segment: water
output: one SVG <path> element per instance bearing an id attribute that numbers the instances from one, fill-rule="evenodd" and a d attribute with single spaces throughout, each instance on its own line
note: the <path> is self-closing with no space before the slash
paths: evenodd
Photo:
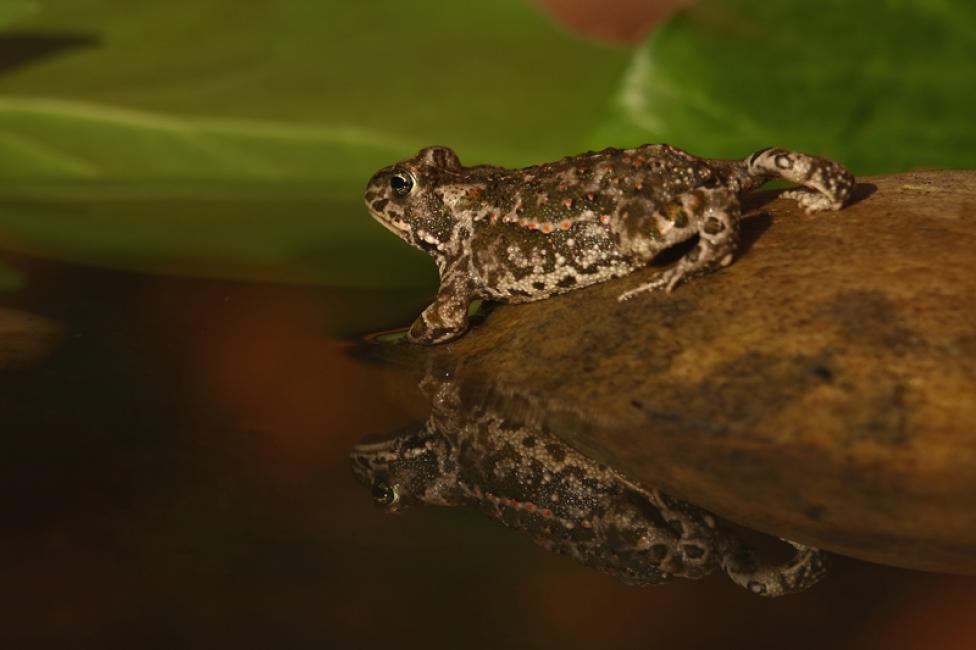
<path id="1" fill-rule="evenodd" d="M 346 454 L 363 435 L 391 432 L 424 418 L 427 410 L 412 374 L 350 355 L 366 331 L 406 325 L 424 304 L 423 291 L 348 290 L 198 280 L 113 272 L 5 255 L 0 260 L 21 272 L 24 286 L 0 297 L 0 526 L 3 638 L 8 648 L 41 642 L 98 645 L 141 642 L 167 646 L 308 647 L 699 647 L 720 644 L 730 647 L 972 647 L 976 590 L 972 579 L 905 571 L 838 558 L 832 573 L 810 592 L 774 601 L 751 597 L 719 574 L 703 580 L 636 589 L 545 551 L 478 513 L 452 509 L 416 509 L 399 517 L 383 514 L 352 476 Z"/>

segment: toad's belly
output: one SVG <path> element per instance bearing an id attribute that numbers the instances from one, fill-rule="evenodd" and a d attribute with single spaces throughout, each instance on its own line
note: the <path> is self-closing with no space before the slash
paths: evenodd
<path id="1" fill-rule="evenodd" d="M 529 302 L 626 275 L 643 264 L 621 253 L 604 228 L 575 228 L 567 232 L 551 233 L 518 232 L 516 236 L 502 229 L 480 233 L 471 250 L 472 270 L 478 281 L 479 292 L 483 297 L 504 302 Z"/>

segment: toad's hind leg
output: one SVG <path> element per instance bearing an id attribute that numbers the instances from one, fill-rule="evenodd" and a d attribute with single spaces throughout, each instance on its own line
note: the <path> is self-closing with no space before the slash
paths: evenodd
<path id="1" fill-rule="evenodd" d="M 768 180 L 775 178 L 780 178 L 802 185 L 803 189 L 790 190 L 782 194 L 783 197 L 795 199 L 808 213 L 827 209 L 838 210 L 847 202 L 855 183 L 853 175 L 843 166 L 828 159 L 776 148 L 769 148 L 757 152 L 748 158 L 740 162 L 740 173 L 744 174 L 743 190 L 757 187 Z"/>
<path id="2" fill-rule="evenodd" d="M 709 272 L 732 262 L 738 243 L 738 224 L 741 212 L 738 199 L 729 189 L 698 189 L 681 197 L 665 211 L 668 222 L 662 233 L 662 248 L 687 240 L 697 232 L 699 236 L 697 244 L 672 267 L 660 273 L 649 282 L 621 294 L 617 300 L 625 301 L 641 293 L 663 289 L 669 292 L 686 279 Z"/>
<path id="3" fill-rule="evenodd" d="M 760 596 L 777 597 L 805 590 L 819 581 L 827 572 L 829 565 L 828 555 L 823 551 L 786 540 L 796 551 L 792 558 L 780 564 L 766 564 L 758 562 L 742 540 L 730 532 L 726 532 L 720 544 L 720 564 L 725 573 L 737 584 Z"/>

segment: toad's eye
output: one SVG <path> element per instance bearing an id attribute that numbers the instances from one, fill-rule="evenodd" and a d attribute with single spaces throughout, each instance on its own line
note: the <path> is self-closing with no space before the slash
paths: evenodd
<path id="1" fill-rule="evenodd" d="M 373 484 L 372 489 L 372 495 L 375 500 L 382 505 L 391 506 L 397 503 L 399 499 L 399 493 L 395 486 L 391 486 L 385 482 L 381 481 Z"/>
<path id="2" fill-rule="evenodd" d="M 402 172 L 395 172 L 390 179 L 390 186 L 395 195 L 402 197 L 410 193 L 413 188 L 414 184 L 413 178 L 408 173 Z"/>

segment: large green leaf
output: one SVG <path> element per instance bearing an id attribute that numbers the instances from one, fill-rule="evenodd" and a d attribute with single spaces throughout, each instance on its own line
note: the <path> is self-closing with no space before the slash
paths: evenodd
<path id="1" fill-rule="evenodd" d="M 328 181 L 340 191 L 351 192 L 363 186 L 370 172 L 418 148 L 418 144 L 393 135 L 376 133 L 353 125 L 294 125 L 286 123 L 252 122 L 222 118 L 188 118 L 81 102 L 50 99 L 0 97 L 0 171 L 11 180 L 64 179 L 164 181 L 193 179 L 273 181 L 303 179 Z"/>
<path id="2" fill-rule="evenodd" d="M 87 36 L 94 42 L 16 69 L 0 79 L 0 171 L 0 177 L 221 178 L 283 177 L 356 178 L 359 186 L 375 168 L 434 142 L 455 146 L 465 159 L 519 165 L 578 149 L 626 65 L 627 50 L 585 42 L 562 32 L 525 0 L 495 0 L 489 3 L 459 3 L 452 0 L 310 2 L 306 0 L 125 0 L 73 0 L 47 3 L 16 26 L 19 32 Z"/>
<path id="3" fill-rule="evenodd" d="M 37 10 L 37 3 L 32 0 L 4 0 L 0 5 L 0 28 L 5 27 L 9 24 L 13 23 L 29 15 Z"/>
<path id="4" fill-rule="evenodd" d="M 432 283 L 433 265 L 369 220 L 361 203 L 361 191 L 372 172 L 433 142 L 453 145 L 465 161 L 522 164 L 557 157 L 579 148 L 627 63 L 628 50 L 583 41 L 560 31 L 527 0 L 460 3 L 453 0 L 310 2 L 306 0 L 48 0 L 38 0 L 15 26 L 18 37 L 62 38 L 77 45 L 13 69 L 0 76 L 0 248 L 83 263 L 145 271 L 323 283 L 345 286 L 413 286 Z"/>
<path id="5" fill-rule="evenodd" d="M 331 185 L 290 183 L 224 184 L 197 182 L 128 182 L 19 184 L 0 192 L 0 243 L 6 248 L 38 256 L 154 273 L 183 274 L 240 279 L 315 283 L 349 287 L 398 288 L 430 285 L 437 275 L 428 256 L 405 245 L 367 217 L 358 196 L 348 197 Z"/>
<path id="6" fill-rule="evenodd" d="M 4 292 L 14 290 L 20 288 L 23 282 L 22 277 L 14 270 L 0 263 L 0 292 Z"/>
<path id="7" fill-rule="evenodd" d="M 861 173 L 887 172 L 917 168 L 976 167 L 976 3 L 959 0 L 903 0 L 880 3 L 870 0 L 782 0 L 704 0 L 675 15 L 637 49 L 608 115 L 590 138 L 594 145 L 667 141 L 704 155 L 741 157 L 758 148 L 774 145 L 832 155 Z"/>

